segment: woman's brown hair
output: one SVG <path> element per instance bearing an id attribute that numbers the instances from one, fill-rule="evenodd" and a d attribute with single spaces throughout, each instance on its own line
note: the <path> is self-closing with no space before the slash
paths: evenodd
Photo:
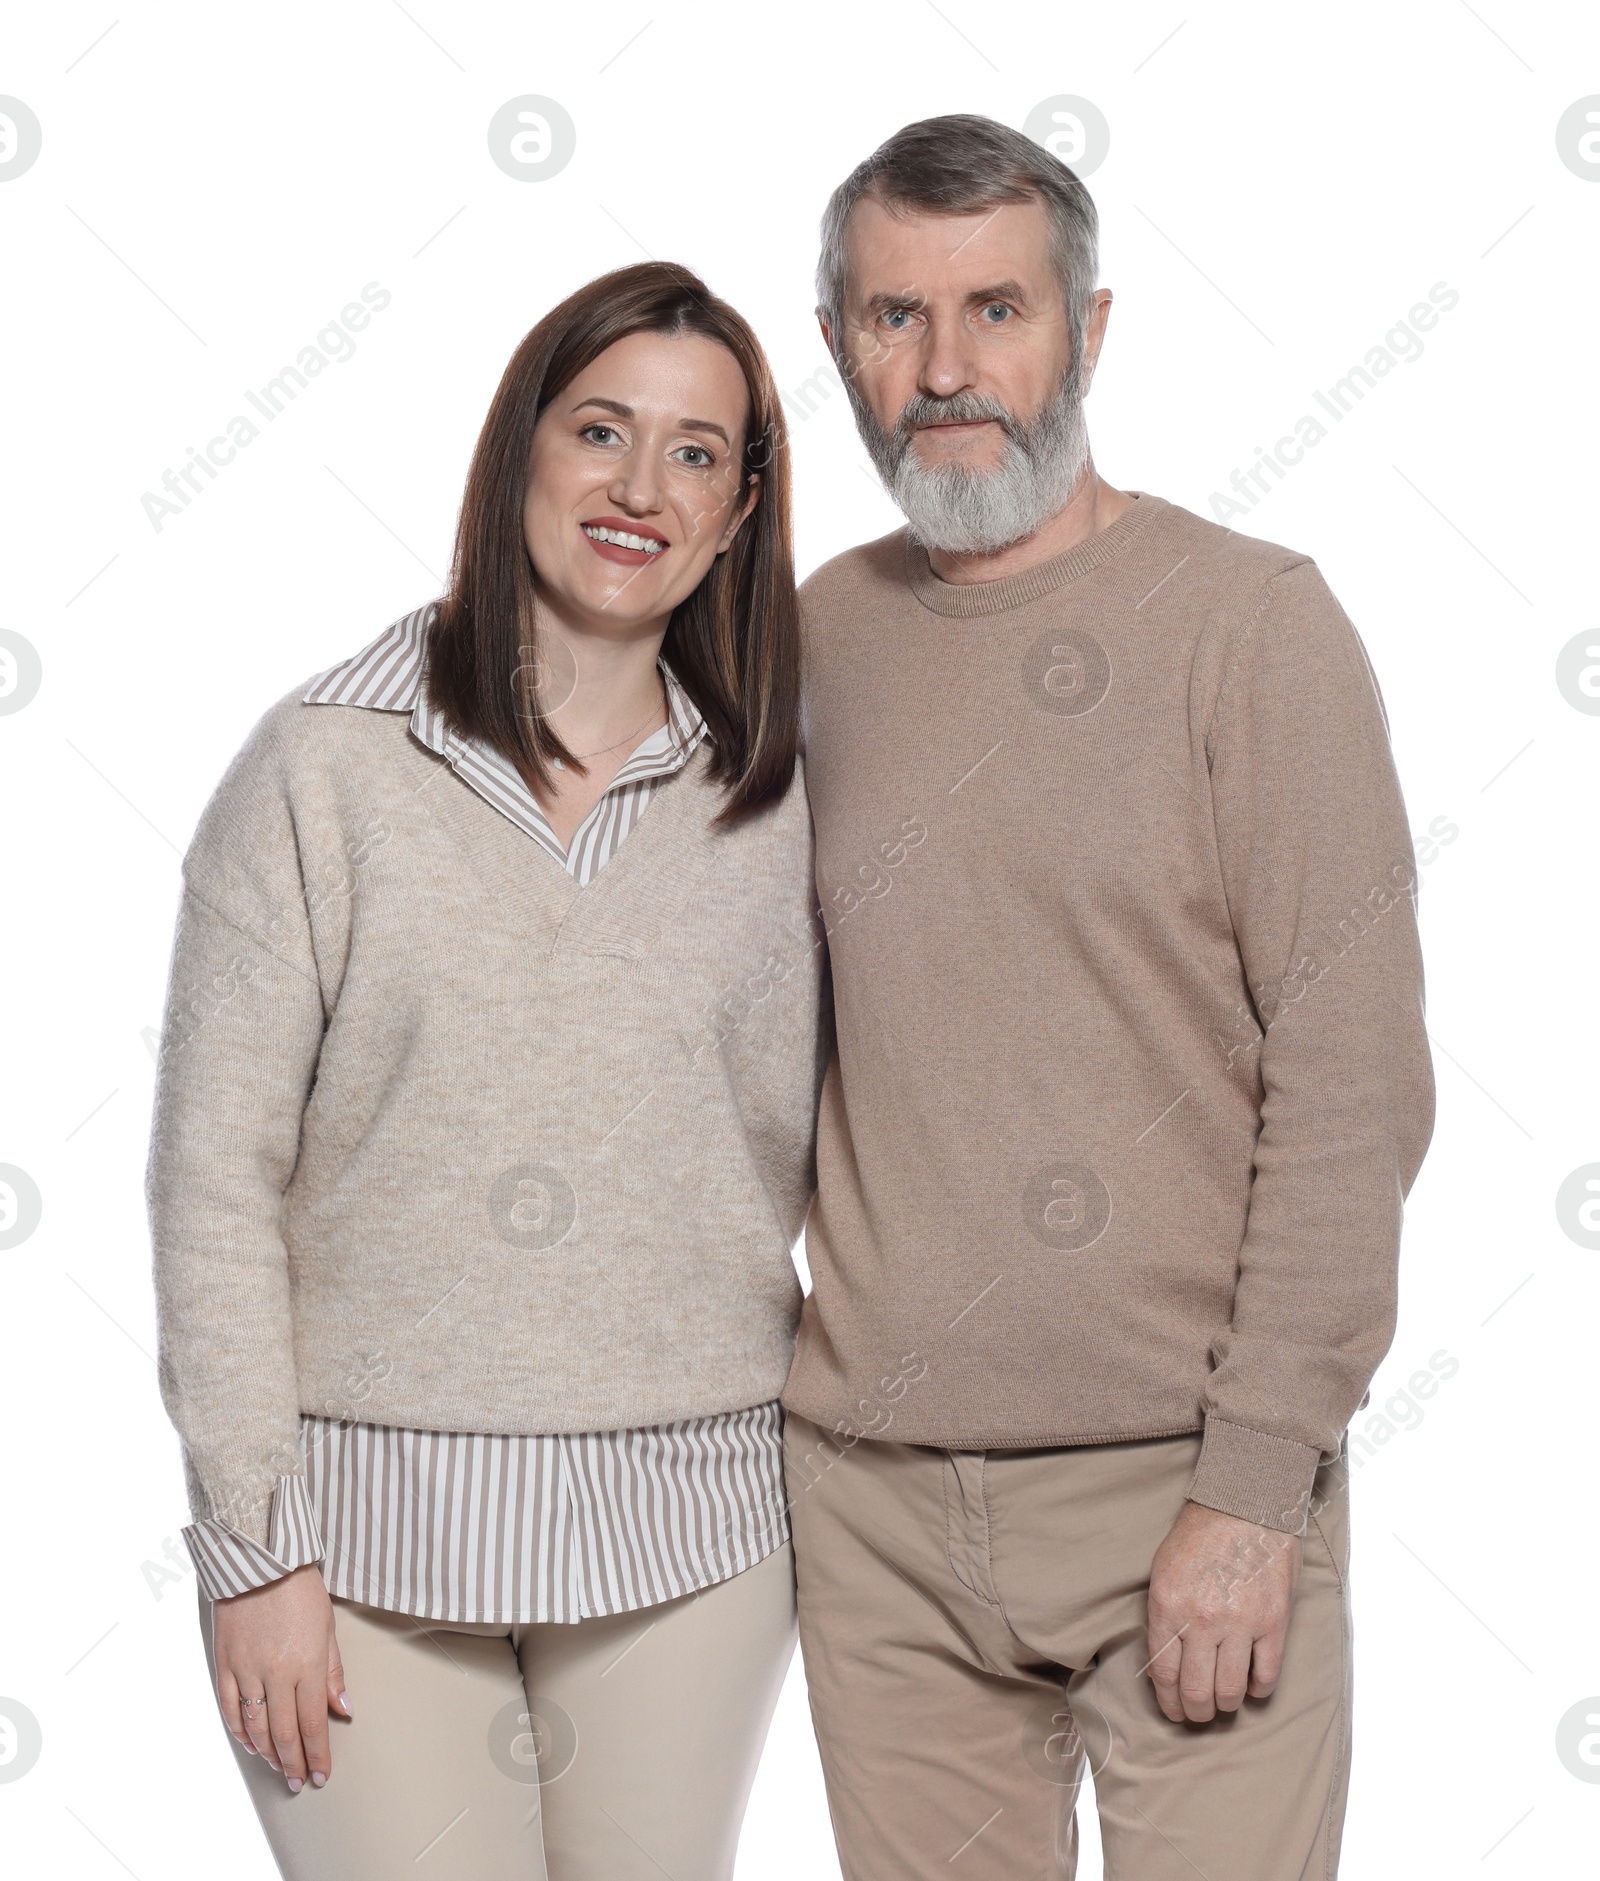
<path id="1" fill-rule="evenodd" d="M 429 692 L 451 729 L 500 751 L 531 784 L 548 784 L 552 763 L 582 770 L 539 710 L 533 679 L 540 658 L 533 571 L 524 541 L 523 516 L 534 427 L 549 403 L 607 348 L 633 333 L 697 334 L 723 344 L 742 369 L 749 402 L 737 501 L 742 502 L 755 475 L 762 479 L 760 499 L 695 591 L 675 608 L 661 653 L 709 729 L 711 778 L 727 787 L 719 823 L 783 795 L 792 779 L 798 745 L 799 630 L 790 521 L 789 451 L 780 403 L 764 353 L 747 322 L 685 267 L 650 261 L 603 275 L 569 296 L 533 327 L 510 360 L 491 404 L 471 462 L 458 524 L 450 584 L 434 620 L 429 643 Z"/>

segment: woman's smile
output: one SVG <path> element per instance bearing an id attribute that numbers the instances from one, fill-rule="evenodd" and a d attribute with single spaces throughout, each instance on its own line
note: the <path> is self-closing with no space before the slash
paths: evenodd
<path id="1" fill-rule="evenodd" d="M 669 546 L 666 538 L 650 527 L 611 514 L 582 521 L 579 527 L 595 552 L 607 560 L 631 567 L 642 567 L 664 554 Z"/>

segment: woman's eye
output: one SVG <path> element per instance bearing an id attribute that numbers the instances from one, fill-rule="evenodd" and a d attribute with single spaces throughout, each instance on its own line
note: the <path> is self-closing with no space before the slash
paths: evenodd
<path id="1" fill-rule="evenodd" d="M 693 468 L 709 467 L 714 460 L 710 452 L 698 445 L 685 445 L 675 455 L 687 466 Z"/>
<path id="2" fill-rule="evenodd" d="M 593 424 L 583 428 L 580 435 L 591 442 L 602 445 L 612 442 L 616 436 L 614 429 L 606 424 Z"/>

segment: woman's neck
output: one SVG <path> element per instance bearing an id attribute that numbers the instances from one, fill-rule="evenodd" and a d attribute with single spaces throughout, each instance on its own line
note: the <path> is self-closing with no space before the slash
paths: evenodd
<path id="1" fill-rule="evenodd" d="M 626 642 L 568 635 L 546 628 L 541 651 L 547 668 L 546 696 L 556 701 L 547 711 L 547 720 L 578 764 L 570 766 L 556 760 L 545 782 L 532 785 L 551 830 L 564 851 L 569 849 L 577 830 L 637 747 L 667 720 L 665 688 L 656 664 L 665 628 L 655 633 L 631 636 Z"/>
<path id="2" fill-rule="evenodd" d="M 601 752 L 624 740 L 635 742 L 665 721 L 665 693 L 656 664 L 669 621 L 664 620 L 631 630 L 626 638 L 586 631 L 560 621 L 541 622 L 544 710 L 549 726 L 575 756 Z"/>

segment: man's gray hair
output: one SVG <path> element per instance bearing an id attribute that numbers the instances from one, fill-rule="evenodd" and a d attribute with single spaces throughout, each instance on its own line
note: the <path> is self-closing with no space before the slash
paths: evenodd
<path id="1" fill-rule="evenodd" d="M 981 115 L 959 114 L 921 120 L 901 128 L 855 169 L 833 193 L 822 218 L 817 284 L 819 309 L 835 336 L 835 353 L 840 353 L 839 322 L 847 286 L 846 230 L 852 212 L 862 198 L 870 195 L 891 209 L 950 215 L 973 214 L 1008 203 L 1039 200 L 1048 215 L 1075 359 L 1079 356 L 1098 271 L 1098 216 L 1091 196 L 1068 166 L 1020 132 Z"/>

